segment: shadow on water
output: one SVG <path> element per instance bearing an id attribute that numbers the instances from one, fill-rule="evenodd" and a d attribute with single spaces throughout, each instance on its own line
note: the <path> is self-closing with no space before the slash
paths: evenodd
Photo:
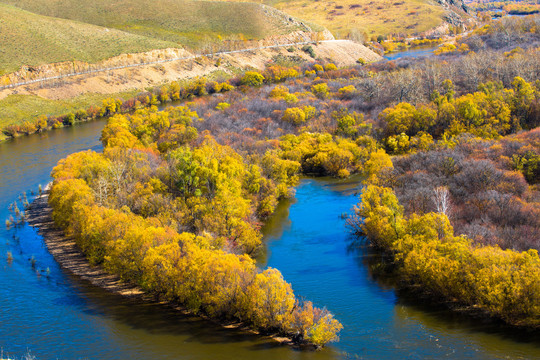
<path id="1" fill-rule="evenodd" d="M 136 330 L 143 330 L 150 334 L 157 335 L 164 334 L 185 337 L 184 342 L 200 342 L 205 344 L 241 342 L 260 338 L 252 334 L 244 331 L 233 329 L 228 329 L 210 321 L 197 316 L 184 314 L 168 306 L 155 303 L 143 302 L 111 293 L 97 287 L 86 281 L 72 275 L 67 275 L 75 285 L 76 293 L 57 300 L 61 303 L 66 304 L 71 303 L 82 308 L 85 313 L 94 316 L 105 316 L 115 321 L 122 322 L 130 328 Z"/>
<path id="2" fill-rule="evenodd" d="M 261 359 L 285 358 L 320 359 L 333 359 L 339 354 L 330 348 L 320 352 L 301 350 L 297 348 L 282 344 L 268 337 L 255 334 L 245 329 L 226 328 L 214 322 L 195 315 L 185 314 L 169 306 L 160 304 L 131 299 L 106 291 L 85 280 L 71 274 L 66 274 L 76 293 L 58 299 L 58 303 L 69 304 L 81 308 L 84 313 L 94 316 L 104 317 L 131 330 L 155 337 L 174 338 L 181 339 L 182 344 L 192 344 L 196 347 L 208 345 L 227 346 L 220 349 L 227 354 L 226 358 L 234 357 L 251 359 L 251 355 L 247 357 L 238 350 L 242 349 L 248 353 L 265 351 L 265 354 L 252 354 Z"/>
<path id="3" fill-rule="evenodd" d="M 350 256 L 354 257 L 359 267 L 367 269 L 369 276 L 373 282 L 384 289 L 393 289 L 396 295 L 396 310 L 404 316 L 415 319 L 429 327 L 438 328 L 443 324 L 447 327 L 469 333 L 482 333 L 495 336 L 513 342 L 536 346 L 538 350 L 540 359 L 540 331 L 509 326 L 499 319 L 487 316 L 483 313 L 469 310 L 465 307 L 455 303 L 447 302 L 442 299 L 427 294 L 414 287 L 407 287 L 400 283 L 397 271 L 391 259 L 385 253 L 370 246 L 368 240 L 364 237 L 350 234 L 347 238 L 347 251 Z"/>
<path id="4" fill-rule="evenodd" d="M 291 228 L 292 222 L 289 218 L 289 210 L 291 205 L 295 203 L 295 198 L 291 199 L 284 199 L 279 202 L 273 214 L 266 221 L 261 230 L 267 240 L 262 248 L 258 252 L 255 257 L 258 266 L 262 268 L 266 266 L 270 252 L 268 244 L 269 239 L 280 239 L 285 231 Z"/>
<path id="5" fill-rule="evenodd" d="M 292 285 L 297 295 L 314 301 L 316 306 L 326 306 L 345 326 L 341 334 L 341 341 L 334 346 L 352 356 L 363 358 L 419 358 L 473 358 L 478 359 L 509 358 L 538 358 L 538 332 L 519 331 L 496 320 L 483 318 L 475 318 L 466 313 L 452 311 L 444 304 L 401 288 L 391 271 L 391 262 L 387 261 L 384 255 L 369 247 L 365 239 L 353 238 L 347 231 L 342 213 L 349 213 L 357 202 L 362 189 L 359 178 L 345 180 L 308 178 L 302 180 L 296 191 L 295 199 L 284 204 L 263 230 L 268 249 L 264 265 L 278 268 Z"/>
<path id="6" fill-rule="evenodd" d="M 268 339 L 238 329 L 227 329 L 204 319 L 179 313 L 163 305 L 137 302 L 105 291 L 63 271 L 49 253 L 35 230 L 25 226 L 14 231 L 0 230 L 0 290 L 0 346 L 18 358 L 29 348 L 37 358 L 162 359 L 329 359 L 355 357 L 376 359 L 471 358 L 485 359 L 500 358 L 539 358 L 538 335 L 519 332 L 496 323 L 480 321 L 454 312 L 402 290 L 396 291 L 395 279 L 385 275 L 381 256 L 365 245 L 353 246 L 344 228 L 343 214 L 351 211 L 361 193 L 360 179 L 303 179 L 293 200 L 282 201 L 263 229 L 268 248 L 258 260 L 261 267 L 271 266 L 279 269 L 298 295 L 314 301 L 317 306 L 327 306 L 345 326 L 341 334 L 341 342 L 320 352 L 297 351 Z M 45 184 L 50 180 L 49 173 L 58 160 L 74 152 L 89 149 L 100 151 L 99 134 L 104 123 L 90 123 L 41 135 L 31 136 L 0 144 L 0 221 L 8 217 L 7 206 L 21 193 Z M 7 263 L 6 251 L 13 252 L 13 260 Z M 36 260 L 33 268 L 29 262 L 32 256 Z M 43 273 L 48 267 L 50 275 Z"/>
<path id="7" fill-rule="evenodd" d="M 273 214 L 267 220 L 262 227 L 261 231 L 264 236 L 265 244 L 256 258 L 259 267 L 264 267 L 266 266 L 271 246 L 268 246 L 268 242 L 277 241 L 283 237 L 283 233 L 290 230 L 293 223 L 290 217 L 290 209 L 297 201 L 297 197 L 289 199 L 284 199 L 279 202 Z M 327 191 L 333 192 L 340 195 L 347 196 L 360 196 L 362 186 L 359 185 L 362 177 L 356 176 L 352 176 L 343 180 L 338 180 L 328 177 L 317 178 L 317 182 Z M 315 181 L 311 178 L 305 177 L 300 181 Z M 341 216 L 346 214 L 335 214 L 335 216 Z"/>
<path id="8" fill-rule="evenodd" d="M 103 327 L 127 343 L 141 342 L 145 348 L 133 347 L 128 351 L 116 353 L 121 357 L 146 358 L 146 356 L 160 358 L 185 356 L 199 358 L 207 358 L 211 355 L 215 358 L 229 358 L 250 359 L 254 356 L 261 359 L 332 359 L 339 356 L 333 349 L 326 349 L 322 352 L 304 351 L 281 344 L 267 337 L 257 335 L 245 330 L 226 328 L 209 320 L 193 315 L 185 314 L 165 305 L 131 299 L 106 291 L 54 264 L 49 264 L 47 256 L 37 255 L 36 271 L 48 264 L 53 268 L 49 276 L 41 276 L 34 286 L 34 293 L 48 294 L 50 298 L 47 302 L 48 309 L 42 309 L 48 312 L 55 308 L 61 308 L 63 314 L 84 314 L 83 321 L 84 332 L 80 334 L 91 339 L 94 323 L 91 319 L 95 319 Z M 19 251 L 27 258 L 29 251 L 34 252 L 44 244 L 37 233 L 32 241 L 29 234 L 36 230 L 25 225 L 15 230 L 22 239 L 22 248 L 26 242 L 35 243 L 36 248 L 31 250 L 27 249 Z M 63 326 L 69 330 L 71 319 L 66 317 L 56 324 L 51 323 L 50 327 Z M 35 272 L 23 259 L 22 263 L 27 276 Z M 35 354 L 42 358 L 49 358 L 36 348 Z M 118 358 L 117 354 L 108 356 L 99 355 L 100 358 Z M 156 349 L 148 348 L 148 343 L 155 341 Z M 59 344 L 46 344 L 54 350 Z M 79 322 L 82 316 L 76 316 L 75 322 Z M 69 359 L 71 353 L 69 347 L 66 353 Z M 103 345 L 102 351 L 107 351 L 107 344 Z M 58 350 L 54 355 L 63 354 Z M 84 353 L 85 349 L 77 349 Z M 174 348 L 174 343 L 180 347 Z"/>
<path id="9" fill-rule="evenodd" d="M 0 144 L 0 219 L 2 223 L 0 230 L 0 316 L 0 346 L 10 358 L 20 358 L 29 348 L 38 359 L 58 358 L 63 359 L 92 358 L 107 359 L 177 359 L 181 358 L 198 359 L 254 359 L 336 359 L 336 353 L 331 349 L 316 353 L 296 351 L 273 340 L 236 329 L 229 329 L 195 316 L 185 315 L 163 305 L 137 302 L 102 290 L 60 268 L 35 230 L 27 225 L 6 231 L 2 221 L 9 217 L 8 207 L 22 192 L 37 191 L 38 183 L 43 186 L 49 182 L 51 169 L 59 160 L 74 152 L 88 150 L 101 151 L 99 138 L 104 122 L 98 121 L 12 140 Z M 13 259 L 6 261 L 8 251 Z"/>

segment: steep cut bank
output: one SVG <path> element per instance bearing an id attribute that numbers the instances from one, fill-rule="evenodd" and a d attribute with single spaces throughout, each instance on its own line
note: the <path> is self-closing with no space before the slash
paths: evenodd
<path id="1" fill-rule="evenodd" d="M 290 37 L 302 33 L 309 34 L 326 32 L 323 27 L 298 20 L 278 10 L 261 4 L 182 0 L 159 0 L 150 2 L 143 0 L 82 2 L 78 1 L 19 1 L 1 0 L 0 5 L 0 40 L 2 47 L 0 54 L 0 76 L 16 72 L 14 76 L 0 78 L 0 86 L 12 84 L 22 77 L 28 78 L 39 76 L 43 65 L 64 62 L 73 69 L 90 64 L 96 64 L 118 56 L 172 48 L 178 51 L 185 48 L 198 53 L 211 53 L 225 49 L 244 48 L 252 42 L 271 41 L 277 37 Z M 321 40 L 330 38 L 324 35 Z"/>
<path id="2" fill-rule="evenodd" d="M 148 65 L 156 65 L 173 61 L 192 60 L 197 58 L 218 56 L 233 53 L 255 52 L 266 48 L 276 48 L 299 44 L 335 39 L 327 30 L 319 32 L 298 31 L 285 35 L 273 35 L 261 40 L 243 41 L 225 41 L 218 45 L 214 45 L 202 51 L 195 52 L 169 45 L 163 49 L 158 47 L 145 52 L 129 51 L 122 53 L 117 51 L 119 55 L 107 57 L 108 51 L 100 52 L 101 57 L 89 60 L 75 58 L 69 61 L 51 61 L 38 64 L 34 64 L 29 59 L 16 71 L 4 74 L 0 73 L 0 89 L 16 87 L 35 81 L 46 79 L 58 80 L 78 74 L 90 75 L 102 72 L 126 68 L 139 68 Z M 38 52 L 42 52 L 42 48 L 38 48 Z"/>
<path id="3" fill-rule="evenodd" d="M 252 68 L 262 70 L 269 63 L 286 59 L 293 61 L 314 61 L 312 57 L 302 49 L 302 45 L 293 46 L 288 44 L 309 41 L 310 37 L 304 33 L 298 33 L 285 38 L 257 42 L 255 50 L 246 50 L 230 54 L 221 54 L 213 56 L 198 56 L 181 49 L 155 50 L 147 53 L 122 55 L 93 65 L 71 62 L 45 65 L 29 71 L 25 70 L 5 77 L 9 78 L 9 83 L 29 81 L 44 78 L 59 77 L 56 79 L 0 90 L 0 100 L 12 94 L 35 95 L 48 99 L 67 99 L 86 93 L 110 94 L 157 85 L 167 82 L 217 74 L 224 76 L 243 70 Z M 382 58 L 361 44 L 345 40 L 325 40 L 311 45 L 316 58 L 343 66 L 353 65 L 360 57 L 369 63 Z M 120 68 L 73 76 L 68 74 L 80 71 L 114 68 Z M 125 66 L 141 64 L 140 66 Z M 271 45 L 277 43 L 283 45 Z"/>

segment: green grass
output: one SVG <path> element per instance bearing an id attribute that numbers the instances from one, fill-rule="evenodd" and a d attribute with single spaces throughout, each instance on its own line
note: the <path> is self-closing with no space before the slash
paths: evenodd
<path id="1" fill-rule="evenodd" d="M 132 91 L 113 94 L 85 94 L 71 99 L 63 100 L 52 100 L 32 95 L 12 95 L 0 100 L 0 130 L 8 125 L 16 124 L 21 124 L 26 121 L 30 121 L 42 115 L 59 116 L 82 109 L 86 109 L 92 105 L 96 105 L 100 106 L 103 100 L 110 97 L 116 98 L 127 99 L 132 98 L 142 90 L 136 90 Z"/>
<path id="2" fill-rule="evenodd" d="M 265 12 L 260 4 L 252 3 L 209 1 L 177 0 L 93 0 L 89 1 L 73 0 L 54 1 L 50 0 L 1 0 L 0 2 L 7 3 L 38 14 L 73 20 L 105 27 L 117 29 L 134 34 L 193 47 L 201 46 L 210 41 L 214 41 L 220 38 L 235 38 L 244 37 L 250 39 L 259 39 L 272 35 L 293 31 L 297 28 L 282 17 L 270 16 Z"/>
<path id="3" fill-rule="evenodd" d="M 50 63 L 76 60 L 92 63 L 125 53 L 132 53 L 170 47 L 182 47 L 201 48 L 211 43 L 218 43 L 225 40 L 260 39 L 275 35 L 282 35 L 305 28 L 290 20 L 289 16 L 255 3 L 211 1 L 177 0 L 92 0 L 88 1 L 72 0 L 0 0 L 0 75 L 13 72 L 24 66 L 37 66 Z M 60 115 L 93 105 L 110 95 L 81 95 L 70 100 L 51 100 L 29 95 L 11 95 L 0 101 L 0 129 L 12 124 L 18 124 L 35 119 L 38 115 Z M 305 23 L 316 31 L 322 31 L 321 27 Z M 217 72 L 214 77 L 223 76 Z"/>
<path id="4" fill-rule="evenodd" d="M 118 98 L 124 100 L 129 100 L 146 89 L 135 89 L 133 90 L 110 94 L 105 94 L 87 93 L 74 98 L 59 100 L 53 100 L 34 95 L 10 95 L 5 98 L 0 100 L 0 129 L 2 129 L 9 125 L 19 125 L 27 121 L 31 121 L 42 115 L 51 116 L 59 116 L 82 109 L 86 109 L 92 106 L 101 106 L 104 99 L 109 98 Z M 222 81 L 231 78 L 231 76 L 242 74 L 245 70 L 238 68 L 230 67 L 228 72 L 221 70 L 216 70 L 205 76 L 207 81 L 216 80 Z M 184 86 L 191 82 L 191 79 L 179 79 L 177 82 L 182 86 Z M 8 138 L 0 130 L 0 141 L 2 141 Z"/>
<path id="5" fill-rule="evenodd" d="M 0 73 L 9 73 L 17 70 L 23 65 L 35 66 L 48 63 L 77 60 L 89 62 L 94 62 L 125 53 L 149 51 L 153 49 L 171 47 L 177 45 L 174 43 L 133 34 L 113 29 L 108 29 L 101 27 L 68 20 L 38 15 L 0 3 Z"/>

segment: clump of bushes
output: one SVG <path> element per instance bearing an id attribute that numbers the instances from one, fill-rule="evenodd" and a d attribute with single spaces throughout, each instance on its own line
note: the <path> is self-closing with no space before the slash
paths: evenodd
<path id="1" fill-rule="evenodd" d="M 303 51 L 309 55 L 311 57 L 315 59 L 316 57 L 315 51 L 311 45 L 305 45 L 302 47 L 302 51 Z"/>
<path id="2" fill-rule="evenodd" d="M 249 71 L 244 74 L 244 75 L 241 80 L 241 84 L 243 85 L 252 86 L 258 86 L 262 85 L 265 79 L 263 75 L 257 72 L 253 71 Z"/>

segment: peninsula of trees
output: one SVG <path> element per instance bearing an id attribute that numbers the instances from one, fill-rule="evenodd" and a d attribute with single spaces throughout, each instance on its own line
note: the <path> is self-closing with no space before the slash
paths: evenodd
<path id="1" fill-rule="evenodd" d="M 299 175 L 347 177 L 356 172 L 364 177 L 366 186 L 355 215 L 348 220 L 354 231 L 367 237 L 371 244 L 383 250 L 403 283 L 418 285 L 441 298 L 479 308 L 512 324 L 539 327 L 540 314 L 540 259 L 538 255 L 540 223 L 540 147 L 538 127 L 540 119 L 539 49 L 534 47 L 500 51 L 489 47 L 499 30 L 482 29 L 467 41 L 485 44 L 478 52 L 456 53 L 417 62 L 387 62 L 341 69 L 332 64 L 312 63 L 293 68 L 271 66 L 261 73 L 251 71 L 225 82 L 198 79 L 183 87 L 174 82 L 126 102 L 107 100 L 99 110 L 111 118 L 102 133 L 104 153 L 82 152 L 62 160 L 53 172 L 54 181 L 50 197 L 54 221 L 76 240 L 90 261 L 160 297 L 214 317 L 240 320 L 256 328 L 280 332 L 299 340 L 321 345 L 336 340 L 341 325 L 328 310 L 298 299 L 277 269 L 258 270 L 252 257 L 261 246 L 260 224 L 273 212 L 279 200 L 293 196 Z M 537 36 L 538 28 L 524 20 L 520 25 L 524 40 Z M 185 104 L 160 111 L 152 104 L 165 103 L 172 99 L 183 99 Z"/>

